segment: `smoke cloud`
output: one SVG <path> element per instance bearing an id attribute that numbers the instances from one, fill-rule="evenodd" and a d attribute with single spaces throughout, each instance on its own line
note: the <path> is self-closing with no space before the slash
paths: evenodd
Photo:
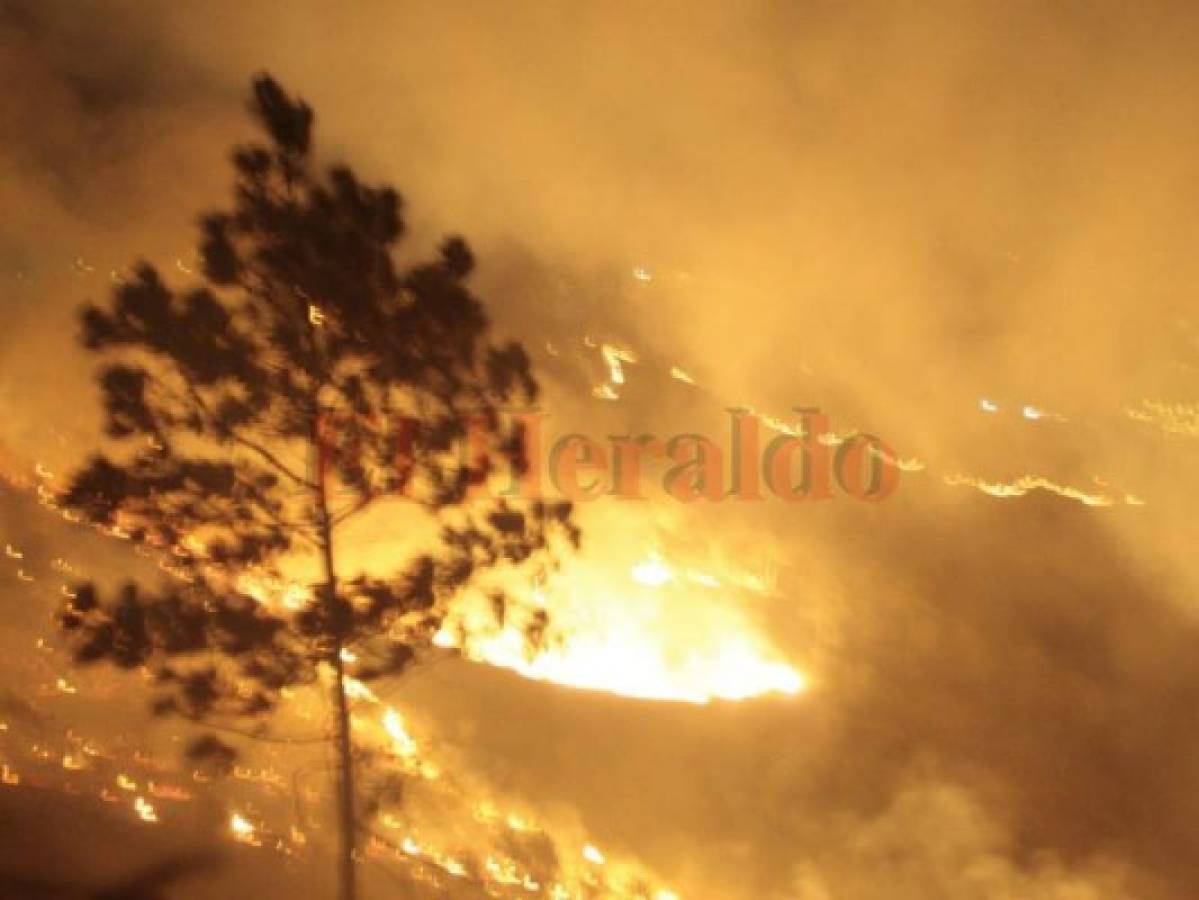
<path id="1" fill-rule="evenodd" d="M 804 695 L 698 706 L 639 701 L 536 683 L 485 666 L 453 665 L 394 688 L 482 780 L 657 871 L 683 896 L 697 898 L 1183 900 L 1199 882 L 1191 846 L 1199 807 L 1199 686 L 1194 570 L 1199 324 L 1195 319 L 1199 68 L 1193 49 L 1199 10 L 1187 3 L 808 3 L 409 4 L 40 2 L 1 5 L 0 284 L 0 447 L 7 468 L 66 470 L 96 444 L 99 427 L 89 365 L 73 342 L 75 307 L 99 296 L 140 256 L 186 280 L 197 214 L 227 197 L 227 147 L 249 135 L 242 99 L 252 73 L 267 69 L 314 106 L 323 152 L 404 193 L 414 257 L 452 231 L 466 235 L 481 261 L 476 285 L 502 329 L 525 340 L 547 382 L 546 408 L 560 431 L 725 434 L 728 406 L 785 419 L 795 406 L 822 406 L 838 430 L 881 434 L 910 465 L 894 498 L 875 506 L 842 499 L 821 505 L 601 501 L 583 512 L 587 565 L 624 564 L 648 551 L 756 572 L 759 586 L 654 609 L 664 634 L 717 606 L 764 635 L 811 680 Z M 11 504 L 0 510 L 0 536 L 47 558 L 81 544 Z M 599 349 L 605 342 L 634 352 L 615 385 Z M 593 599 L 634 610 L 637 596 Z"/>

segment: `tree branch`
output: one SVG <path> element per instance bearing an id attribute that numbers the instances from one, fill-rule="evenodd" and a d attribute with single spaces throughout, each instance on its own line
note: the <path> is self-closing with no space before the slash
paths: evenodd
<path id="1" fill-rule="evenodd" d="M 273 453 L 264 447 L 229 428 L 228 433 L 233 442 L 256 453 L 273 468 L 295 483 L 309 490 L 316 490 L 318 486 L 294 472 Z M 196 389 L 194 385 L 189 382 L 185 384 L 189 395 L 214 428 L 218 427 L 216 419 L 206 402 Z"/>
<path id="2" fill-rule="evenodd" d="M 270 451 L 255 442 L 241 436 L 230 430 L 230 434 L 234 442 L 257 453 L 265 461 L 271 466 L 297 484 L 309 490 L 315 490 L 317 486 L 312 482 L 295 473 L 281 461 Z"/>

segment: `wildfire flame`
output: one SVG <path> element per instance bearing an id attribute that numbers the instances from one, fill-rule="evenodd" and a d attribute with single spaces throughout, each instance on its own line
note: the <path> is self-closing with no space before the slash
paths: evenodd
<path id="1" fill-rule="evenodd" d="M 804 675 L 780 657 L 743 621 L 724 610 L 722 619 L 681 638 L 662 626 L 663 609 L 676 605 L 683 609 L 694 591 L 718 591 L 725 582 L 710 573 L 670 564 L 655 552 L 631 565 L 627 574 L 636 587 L 633 594 L 625 597 L 603 568 L 577 564 L 559 578 L 559 586 L 532 592 L 537 605 L 552 610 L 565 621 L 554 640 L 530 655 L 521 630 L 512 628 L 468 639 L 463 651 L 472 659 L 515 671 L 525 677 L 581 689 L 603 691 L 645 700 L 679 701 L 702 704 L 715 700 L 737 701 L 772 693 L 796 696 L 808 686 Z M 438 635 L 439 645 L 455 646 L 459 633 L 449 626 Z M 759 585 L 761 581 L 739 572 L 731 581 Z"/>
<path id="2" fill-rule="evenodd" d="M 234 839 L 243 843 L 253 844 L 257 842 L 256 835 L 256 830 L 253 824 L 239 813 L 235 812 L 231 814 L 229 824 L 230 832 Z"/>
<path id="3" fill-rule="evenodd" d="M 779 657 L 746 623 L 736 618 L 726 618 L 682 649 L 669 645 L 672 637 L 653 613 L 663 602 L 684 605 L 690 591 L 714 592 L 731 585 L 760 592 L 764 586 L 761 576 L 739 571 L 722 578 L 704 570 L 669 562 L 655 551 L 630 565 L 627 575 L 641 595 L 609 603 L 621 580 L 608 577 L 612 570 L 601 564 L 574 564 L 558 578 L 558 586 L 531 591 L 534 606 L 545 608 L 562 620 L 556 627 L 556 640 L 531 654 L 519 627 L 493 632 L 471 626 L 472 610 L 453 615 L 434 641 L 443 648 L 458 647 L 471 660 L 515 671 L 524 677 L 574 688 L 606 692 L 646 700 L 677 701 L 701 704 L 716 700 L 739 701 L 766 694 L 797 695 L 809 686 L 804 674 Z M 312 598 L 303 586 L 245 573 L 237 581 L 238 590 L 267 605 L 298 609 Z M 375 699 L 366 685 L 351 679 L 348 692 L 357 699 Z M 404 745 L 402 720 L 396 719 L 386 726 L 399 747 Z"/>
<path id="4" fill-rule="evenodd" d="M 1021 497 L 1034 490 L 1042 490 L 1095 507 L 1103 507 L 1115 505 L 1119 501 L 1109 493 L 1085 491 L 1079 488 L 1060 484 L 1044 476 L 1026 475 L 1009 482 L 992 482 L 970 476 L 960 475 L 951 475 L 944 478 L 945 483 L 952 486 L 967 486 L 972 487 L 990 496 L 1003 499 Z M 1143 500 L 1133 494 L 1125 494 L 1121 501 L 1127 505 L 1143 505 Z"/>

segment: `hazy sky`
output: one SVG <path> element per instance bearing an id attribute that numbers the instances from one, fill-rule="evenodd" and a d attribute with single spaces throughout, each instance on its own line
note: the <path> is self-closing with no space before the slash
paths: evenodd
<path id="1" fill-rule="evenodd" d="M 1199 481 L 1199 265 L 1192 247 L 1199 221 L 1199 6 L 1181 3 L 707 3 L 58 3 L 1 3 L 0 220 L 0 450 L 10 467 L 68 466 L 97 439 L 88 363 L 73 346 L 74 310 L 139 256 L 186 281 L 197 213 L 226 200 L 228 145 L 249 135 L 243 101 L 251 74 L 266 69 L 314 105 L 322 151 L 402 190 L 417 254 L 451 231 L 464 233 L 481 259 L 476 285 L 503 328 L 527 340 L 548 380 L 551 414 L 599 431 L 723 429 L 723 407 L 744 404 L 776 417 L 796 406 L 821 405 L 838 428 L 875 431 L 915 463 L 893 499 L 876 506 L 609 504 L 584 512 L 590 563 L 615 567 L 651 547 L 701 566 L 719 558 L 769 576 L 770 589 L 693 602 L 663 599 L 655 627 L 667 634 L 725 605 L 813 679 L 807 695 L 711 707 L 675 706 L 564 691 L 483 668 L 421 683 L 415 698 L 481 774 L 657 870 L 689 898 L 840 900 L 1191 898 L 1199 887 L 1193 844 L 1199 812 L 1199 672 L 1193 500 Z M 637 351 L 615 403 L 591 396 L 607 372 L 586 336 Z M 1025 475 L 1046 479 L 1022 496 L 999 499 L 961 481 L 1014 485 Z M 26 516 L 2 515 L 0 540 L 30 540 Z"/>

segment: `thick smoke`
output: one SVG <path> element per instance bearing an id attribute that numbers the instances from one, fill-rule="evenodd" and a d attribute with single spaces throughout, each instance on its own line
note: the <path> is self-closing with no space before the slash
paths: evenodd
<path id="1" fill-rule="evenodd" d="M 7 465 L 68 467 L 96 438 L 88 364 L 73 347 L 73 311 L 141 255 L 185 279 L 196 212 L 225 198 L 227 145 L 247 134 L 241 103 L 250 74 L 267 68 L 313 104 L 326 151 L 403 190 L 416 253 L 461 230 L 481 257 L 478 285 L 501 326 L 527 340 L 551 383 L 547 407 L 564 429 L 724 432 L 724 406 L 748 406 L 781 417 L 793 406 L 823 406 L 839 431 L 863 427 L 924 464 L 882 505 L 670 504 L 592 511 L 591 553 L 602 555 L 620 515 L 651 523 L 663 551 L 720 545 L 769 574 L 769 589 L 738 607 L 812 678 L 807 695 L 704 707 L 665 705 L 568 691 L 465 665 L 397 687 L 483 777 L 559 821 L 654 867 L 683 895 L 703 898 L 1173 900 L 1194 896 L 1199 872 L 1190 849 L 1199 803 L 1194 546 L 1195 435 L 1128 415 L 1146 400 L 1194 404 L 1199 385 L 1193 238 L 1197 222 L 1196 9 L 1188 3 L 664 3 L 550 4 L 44 3 L 3 6 L 0 189 L 9 216 L 1 226 L 0 445 Z M 1041 490 L 1000 500 L 950 478 L 1008 482 L 1027 474 L 1113 500 L 1099 507 Z M 616 403 L 590 395 L 607 371 L 585 335 L 636 350 Z M 1 539 L 48 543 L 23 514 L 0 517 Z M 698 383 L 670 378 L 675 365 Z"/>

